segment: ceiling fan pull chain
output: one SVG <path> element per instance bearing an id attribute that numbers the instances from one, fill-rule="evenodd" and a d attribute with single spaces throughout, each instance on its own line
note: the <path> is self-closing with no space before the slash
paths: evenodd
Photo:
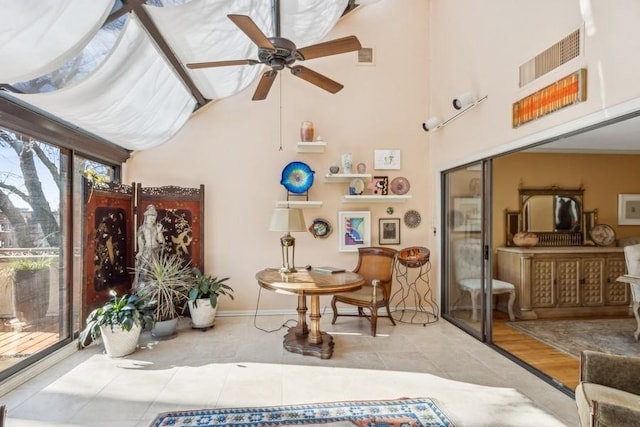
<path id="1" fill-rule="evenodd" d="M 280 73 L 279 76 L 279 127 L 280 144 L 279 151 L 283 151 L 282 138 L 282 77 Z"/>

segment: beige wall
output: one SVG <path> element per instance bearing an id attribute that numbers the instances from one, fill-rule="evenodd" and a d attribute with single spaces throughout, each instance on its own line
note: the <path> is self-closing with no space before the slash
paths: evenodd
<path id="1" fill-rule="evenodd" d="M 616 1 L 614 8 L 607 0 L 543 0 L 532 2 L 521 2 L 509 0 L 493 0 L 482 2 L 470 0 L 431 0 L 430 5 L 430 54 L 429 84 L 431 88 L 430 114 L 446 118 L 455 114 L 450 101 L 464 91 L 473 91 L 477 96 L 488 95 L 488 100 L 444 128 L 429 135 L 430 161 L 435 171 L 542 139 L 535 136 L 550 130 L 556 134 L 566 131 L 558 126 L 581 118 L 586 120 L 588 115 L 637 98 L 640 94 L 640 85 L 633 84 L 640 71 L 640 60 L 634 55 L 625 54 L 640 49 L 640 2 L 629 0 Z M 514 102 L 585 66 L 588 70 L 588 101 L 565 108 L 513 130 L 511 124 L 511 109 Z M 522 88 L 518 86 L 518 67 L 580 27 L 585 27 L 584 55 L 563 65 Z M 618 113 L 611 110 L 609 117 Z"/>
<path id="2" fill-rule="evenodd" d="M 307 222 L 321 216 L 335 222 L 339 210 L 371 210 L 373 222 L 372 243 L 377 244 L 377 218 L 386 217 L 386 205 L 348 205 L 340 202 L 347 186 L 323 183 L 322 176 L 343 152 L 353 152 L 355 164 L 363 160 L 370 168 L 374 148 L 396 148 L 402 151 L 402 169 L 389 176 L 405 176 L 411 181 L 412 201 L 394 206 L 398 218 L 411 208 L 422 213 L 422 223 L 416 230 L 402 227 L 400 247 L 422 245 L 432 250 L 431 287 L 437 287 L 439 236 L 433 237 L 432 225 L 439 223 L 439 173 L 443 170 L 542 140 L 640 107 L 640 85 L 633 84 L 640 72 L 640 59 L 629 52 L 640 51 L 640 3 L 633 0 L 618 0 L 613 7 L 607 0 L 540 0 L 532 3 L 509 0 L 379 0 L 342 20 L 327 39 L 356 34 L 364 45 L 376 48 L 376 66 L 356 66 L 354 54 L 312 60 L 306 65 L 343 83 L 346 89 L 332 96 L 284 72 L 277 80 L 267 101 L 250 102 L 253 87 L 236 96 L 216 102 L 197 113 L 173 140 L 156 149 L 135 154 L 125 167 L 125 180 L 151 185 L 206 186 L 206 271 L 231 276 L 238 297 L 232 302 L 225 301 L 222 311 L 253 311 L 258 294 L 254 273 L 261 268 L 279 264 L 278 234 L 266 230 L 274 201 L 284 198 L 284 189 L 278 184 L 282 167 L 292 160 L 303 160 L 318 172 L 310 198 L 324 201 L 322 208 L 305 210 Z M 584 66 L 588 69 L 588 100 L 512 130 L 511 103 Z M 523 88 L 518 88 L 518 67 L 576 29 L 585 26 L 584 54 Z M 356 254 L 338 252 L 335 232 L 326 240 L 315 239 L 308 233 L 297 233 L 297 264 L 355 265 Z M 469 89 L 478 96 L 489 95 L 488 100 L 436 132 L 424 133 L 419 124 L 434 114 L 445 120 L 455 114 L 451 99 Z M 310 119 L 329 145 L 325 154 L 296 154 L 299 123 Z M 600 222 L 615 225 L 615 188 L 596 205 L 594 195 L 608 192 L 596 183 L 584 181 L 586 206 L 600 209 Z M 265 293 L 259 303 L 262 310 L 290 309 L 296 302 L 291 298 Z M 557 178 L 567 185 L 581 185 L 575 180 L 590 173 Z M 625 192 L 640 193 L 631 183 Z M 515 190 L 504 197 L 517 198 Z M 498 208 L 517 207 L 516 202 Z"/>
<path id="3" fill-rule="evenodd" d="M 196 186 L 205 183 L 205 271 L 229 277 L 236 294 L 235 301 L 224 300 L 220 311 L 251 311 L 255 309 L 259 290 L 253 275 L 262 268 L 279 266 L 281 261 L 279 239 L 282 233 L 267 231 L 274 201 L 286 199 L 286 192 L 279 183 L 283 166 L 294 160 L 306 162 L 316 171 L 314 184 L 310 190 L 310 199 L 323 201 L 322 208 L 304 209 L 307 223 L 318 217 L 327 218 L 335 227 L 339 210 L 370 210 L 372 219 L 372 244 L 378 244 L 378 218 L 400 217 L 411 208 L 423 213 L 423 223 L 413 230 L 401 225 L 401 248 L 414 245 L 429 246 L 430 221 L 434 198 L 427 191 L 428 170 L 425 134 L 420 125 L 427 112 L 427 33 L 425 29 L 428 3 L 422 0 L 383 1 L 365 7 L 340 21 L 327 39 L 356 34 L 364 46 L 375 48 L 375 66 L 356 66 L 356 54 L 346 54 L 309 61 L 304 65 L 344 84 L 345 88 L 336 95 L 329 94 L 285 71 L 281 73 L 265 101 L 251 102 L 254 85 L 236 96 L 213 103 L 196 114 L 175 138 L 158 148 L 134 154 L 125 167 L 125 181 L 136 181 L 148 186 L 163 185 Z M 344 204 L 341 196 L 347 194 L 348 184 L 325 184 L 323 177 L 345 151 L 353 154 L 354 164 L 364 162 L 370 172 L 391 177 L 404 176 L 410 181 L 412 200 L 399 204 Z M 310 233 L 296 233 L 296 265 L 332 265 L 354 268 L 358 254 L 338 252 L 337 230 L 326 239 L 314 239 Z M 321 135 L 328 144 L 323 154 L 296 154 L 300 123 L 304 120 L 314 121 L 316 135 Z M 401 149 L 401 170 L 373 171 L 373 150 Z M 263 291 L 260 302 L 260 310 L 294 310 L 296 299 Z M 390 206 L 396 210 L 392 216 L 384 212 Z"/>

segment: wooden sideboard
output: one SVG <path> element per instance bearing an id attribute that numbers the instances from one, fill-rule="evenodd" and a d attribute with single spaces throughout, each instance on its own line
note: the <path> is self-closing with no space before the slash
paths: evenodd
<path id="1" fill-rule="evenodd" d="M 503 247 L 497 248 L 496 268 L 498 279 L 515 284 L 516 290 L 516 301 L 514 308 L 517 319 L 531 319 L 555 317 L 613 315 L 629 315 L 630 298 L 629 285 L 615 280 L 626 273 L 626 265 L 622 247 L 585 247 L 537 247 L 529 248 Z"/>

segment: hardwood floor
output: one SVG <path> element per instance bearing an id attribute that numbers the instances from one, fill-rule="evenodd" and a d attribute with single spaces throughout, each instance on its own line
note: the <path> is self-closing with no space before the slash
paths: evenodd
<path id="1" fill-rule="evenodd" d="M 509 319 L 507 314 L 496 310 L 493 317 L 493 343 L 509 353 L 550 377 L 556 382 L 573 391 L 579 382 L 579 359 L 543 343 L 507 325 Z M 480 326 L 478 322 L 470 321 L 470 311 L 458 310 L 455 317 L 475 330 L 479 330 Z"/>
<path id="2" fill-rule="evenodd" d="M 493 329 L 493 343 L 535 368 L 544 373 L 559 383 L 572 390 L 577 386 L 579 379 L 579 359 L 558 350 L 512 328 L 507 325 L 508 318 L 505 314 L 497 312 L 494 316 Z"/>

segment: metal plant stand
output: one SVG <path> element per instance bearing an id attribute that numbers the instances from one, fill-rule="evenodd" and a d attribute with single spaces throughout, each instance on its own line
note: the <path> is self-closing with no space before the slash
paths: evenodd
<path id="1" fill-rule="evenodd" d="M 395 268 L 396 278 L 401 287 L 393 295 L 391 301 L 398 301 L 392 311 L 392 315 L 395 320 L 402 323 L 421 324 L 425 326 L 438 320 L 438 308 L 429 284 L 429 273 L 431 266 L 429 259 L 430 251 L 424 247 L 409 247 L 399 251 Z M 418 289 L 419 285 L 423 285 L 422 292 Z"/>

